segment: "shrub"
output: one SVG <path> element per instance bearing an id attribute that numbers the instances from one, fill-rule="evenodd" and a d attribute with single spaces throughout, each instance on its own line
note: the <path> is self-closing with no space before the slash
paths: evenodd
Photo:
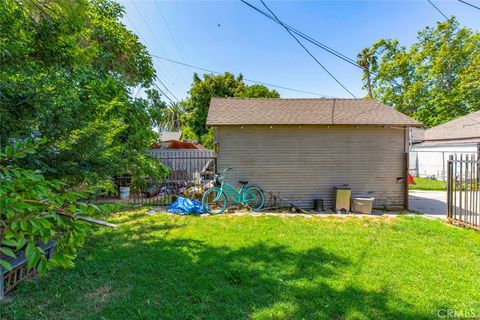
<path id="1" fill-rule="evenodd" d="M 40 172 L 21 168 L 16 165 L 16 161 L 28 155 L 33 155 L 40 144 L 44 144 L 45 140 L 34 142 L 30 139 L 18 141 L 6 147 L 0 155 L 0 252 L 7 257 L 15 258 L 18 253 L 23 250 L 28 261 L 28 268 L 36 267 L 41 275 L 52 266 L 68 267 L 73 265 L 73 261 L 76 256 L 76 250 L 83 242 L 89 227 L 87 223 L 80 221 L 79 217 L 112 210 L 115 206 L 109 205 L 97 206 L 85 202 L 91 192 L 90 190 L 78 191 L 64 190 L 65 186 L 60 180 L 47 180 Z M 52 240 L 57 241 L 56 253 L 53 259 L 47 261 L 42 248 L 38 245 Z M 0 265 L 8 269 L 12 266 L 0 256 Z"/>

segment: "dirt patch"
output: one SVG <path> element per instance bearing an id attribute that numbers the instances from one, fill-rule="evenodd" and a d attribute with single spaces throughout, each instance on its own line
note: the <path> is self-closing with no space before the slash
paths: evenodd
<path id="1" fill-rule="evenodd" d="M 92 303 L 95 307 L 96 309 L 100 309 L 102 306 L 108 302 L 110 297 L 112 293 L 112 289 L 111 287 L 107 285 L 103 285 L 95 290 L 95 291 L 88 293 L 87 296 Z"/>

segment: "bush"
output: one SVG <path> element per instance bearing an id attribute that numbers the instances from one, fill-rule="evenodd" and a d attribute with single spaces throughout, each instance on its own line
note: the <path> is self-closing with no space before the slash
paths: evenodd
<path id="1" fill-rule="evenodd" d="M 21 168 L 16 165 L 16 161 L 30 154 L 34 154 L 39 145 L 45 142 L 45 140 L 34 142 L 30 139 L 18 141 L 6 147 L 0 155 L 0 252 L 3 256 L 14 258 L 23 249 L 28 262 L 28 269 L 37 266 L 38 271 L 41 275 L 49 268 L 53 266 L 68 267 L 73 266 L 73 261 L 76 256 L 76 250 L 83 242 L 89 227 L 87 223 L 77 220 L 84 215 L 89 215 L 99 212 L 106 212 L 111 210 L 115 207 L 111 205 L 98 206 L 84 202 L 89 196 L 91 190 L 79 191 L 64 191 L 65 184 L 58 180 L 47 180 L 40 172 Z M 46 243 L 52 240 L 58 241 L 56 247 L 57 251 L 53 259 L 47 260 L 42 249 L 38 244 L 42 242 Z M 0 265 L 11 270 L 11 264 L 0 256 Z"/>

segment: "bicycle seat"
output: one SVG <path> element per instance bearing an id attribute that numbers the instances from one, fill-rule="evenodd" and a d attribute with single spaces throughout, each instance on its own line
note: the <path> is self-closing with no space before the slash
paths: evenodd
<path id="1" fill-rule="evenodd" d="M 238 181 L 239 183 L 243 185 L 247 185 L 248 183 L 248 181 Z"/>

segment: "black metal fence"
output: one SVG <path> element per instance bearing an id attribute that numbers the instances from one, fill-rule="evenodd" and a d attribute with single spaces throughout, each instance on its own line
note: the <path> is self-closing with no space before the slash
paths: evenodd
<path id="1" fill-rule="evenodd" d="M 203 191 L 211 186 L 213 182 L 214 176 L 217 171 L 217 165 L 216 156 L 209 150 L 200 150 L 203 152 L 198 152 L 194 151 L 187 152 L 152 152 L 151 154 L 167 167 L 170 171 L 169 175 L 164 179 L 160 181 L 155 181 L 149 178 L 146 179 L 144 185 L 140 187 L 131 186 L 130 193 L 130 200 L 135 204 L 157 205 L 162 206 L 168 205 L 175 201 L 178 196 L 182 196 L 195 199 L 200 199 Z"/>
<path id="2" fill-rule="evenodd" d="M 465 155 L 456 156 L 453 155 L 449 157 L 448 164 L 447 204 L 447 219 L 450 223 L 460 225 L 466 226 L 480 231 L 480 175 L 479 177 L 480 161 L 475 155 Z"/>

